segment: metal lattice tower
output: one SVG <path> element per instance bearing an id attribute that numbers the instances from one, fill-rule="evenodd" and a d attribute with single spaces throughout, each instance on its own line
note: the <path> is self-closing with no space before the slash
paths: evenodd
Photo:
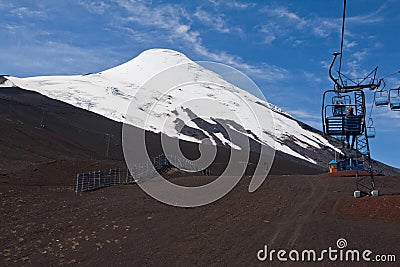
<path id="1" fill-rule="evenodd" d="M 335 109 L 335 105 L 324 105 L 326 94 L 332 90 L 326 91 L 323 96 L 322 114 L 324 133 L 333 136 L 346 136 L 347 142 L 352 134 L 354 143 L 356 140 L 356 149 L 348 151 L 351 155 L 350 160 L 355 157 L 356 163 L 356 190 L 353 196 L 360 197 L 362 193 L 369 195 L 377 196 L 378 192 L 375 188 L 374 176 L 372 168 L 372 163 L 368 139 L 368 128 L 366 124 L 366 116 L 365 89 L 373 90 L 377 90 L 380 86 L 382 79 L 375 83 L 378 66 L 375 68 L 363 78 L 350 78 L 341 72 L 345 32 L 346 4 L 346 0 L 343 1 L 343 10 L 341 36 L 340 52 L 333 53 L 333 59 L 329 67 L 329 76 L 334 84 L 334 91 L 340 96 L 343 94 L 350 94 L 354 93 L 354 104 L 347 104 L 349 112 L 342 116 L 334 113 L 332 116 L 327 115 L 327 109 L 331 106 Z M 370 179 L 368 180 L 367 176 L 359 176 L 359 164 L 361 158 L 363 165 L 363 169 L 368 171 Z M 338 55 L 340 60 L 336 78 L 332 73 L 332 69 Z M 337 101 L 336 108 L 340 108 L 342 104 Z M 355 114 L 353 114 L 351 107 L 355 108 Z"/>
<path id="2" fill-rule="evenodd" d="M 361 157 L 364 165 L 364 169 L 369 172 L 369 179 L 366 177 L 360 177 L 357 172 L 356 181 L 356 190 L 362 191 L 366 189 L 368 193 L 375 190 L 375 183 L 373 175 L 372 165 L 372 161 L 370 153 L 368 137 L 366 121 L 365 120 L 366 116 L 365 101 L 365 96 L 363 91 L 355 91 L 355 104 L 357 104 L 356 114 L 362 115 L 363 119 L 362 124 L 362 135 L 357 136 L 356 143 L 356 158 Z"/>

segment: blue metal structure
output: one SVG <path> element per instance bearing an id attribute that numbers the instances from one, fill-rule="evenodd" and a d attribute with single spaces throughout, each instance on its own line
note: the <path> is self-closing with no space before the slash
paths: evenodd
<path id="1" fill-rule="evenodd" d="M 391 110 L 398 111 L 400 111 L 400 86 L 399 88 L 393 89 L 392 88 L 389 92 L 389 101 Z"/>
<path id="2" fill-rule="evenodd" d="M 369 120 L 367 128 L 367 137 L 370 138 L 374 138 L 376 137 L 376 133 L 372 118 L 369 118 Z"/>
<path id="3" fill-rule="evenodd" d="M 369 138 L 375 138 L 375 129 L 372 124 L 367 126 L 366 121 L 366 106 L 364 89 L 368 89 L 375 90 L 379 88 L 381 81 L 375 82 L 377 67 L 372 71 L 363 79 L 351 79 L 347 77 L 339 71 L 337 79 L 332 76 L 332 68 L 338 55 L 342 53 L 334 53 L 332 62 L 329 69 L 329 76 L 335 84 L 334 89 L 325 91 L 323 95 L 322 106 L 322 123 L 324 133 L 340 140 L 347 140 L 349 143 L 350 137 L 353 137 L 353 144 L 355 140 L 355 148 L 352 147 L 346 154 L 346 159 L 338 162 L 338 171 L 343 170 L 356 170 L 356 187 L 355 196 L 359 196 L 361 192 L 366 195 L 377 195 L 372 167 L 372 162 L 370 154 Z M 365 170 L 369 172 L 369 177 L 361 177 L 357 171 Z M 354 112 L 351 114 L 347 113 L 343 114 L 343 107 L 347 109 L 351 108 Z M 338 102 L 338 101 L 346 99 L 346 101 Z M 352 83 L 349 86 L 348 82 Z"/>
<path id="4" fill-rule="evenodd" d="M 386 90 L 378 90 L 380 91 L 375 91 L 374 96 L 374 102 L 375 106 L 380 107 L 388 106 L 389 104 L 389 92 Z"/>

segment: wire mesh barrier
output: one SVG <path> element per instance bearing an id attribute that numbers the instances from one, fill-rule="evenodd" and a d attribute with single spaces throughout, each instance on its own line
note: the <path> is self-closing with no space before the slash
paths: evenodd
<path id="1" fill-rule="evenodd" d="M 125 184 L 139 183 L 153 178 L 157 176 L 157 174 L 162 174 L 167 172 L 175 166 L 183 170 L 193 171 L 197 169 L 195 165 L 191 160 L 173 155 L 168 156 L 161 154 L 151 160 L 151 162 L 134 165 L 132 169 L 128 170 L 126 176 Z M 121 184 L 121 173 L 120 169 L 111 169 L 107 171 L 97 171 L 86 173 L 78 174 L 76 182 L 76 193 L 94 190 L 110 186 L 119 185 Z M 198 172 L 207 176 L 213 175 L 210 169 L 205 169 Z"/>
<path id="2" fill-rule="evenodd" d="M 168 171 L 175 166 L 179 168 L 179 169 L 191 171 L 198 169 L 195 164 L 191 161 L 185 158 L 174 155 L 167 155 L 162 154 L 152 159 L 152 161 L 145 164 L 139 164 L 132 167 L 127 173 L 126 180 L 126 184 L 142 182 L 153 178 L 157 176 L 157 173 L 162 174 Z M 198 172 L 202 174 L 208 176 L 212 175 L 211 169 L 205 169 Z"/>
<path id="3" fill-rule="evenodd" d="M 76 193 L 81 192 L 93 190 L 105 187 L 112 186 L 120 184 L 120 180 L 121 174 L 120 169 L 111 169 L 107 171 L 98 171 L 87 173 L 78 174 L 76 182 Z"/>

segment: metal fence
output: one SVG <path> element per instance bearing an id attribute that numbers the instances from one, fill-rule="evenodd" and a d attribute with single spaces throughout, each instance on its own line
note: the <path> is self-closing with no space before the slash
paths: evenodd
<path id="1" fill-rule="evenodd" d="M 174 166 L 182 170 L 193 171 L 197 169 L 195 164 L 191 161 L 185 158 L 174 155 L 167 155 L 161 154 L 154 158 L 149 162 L 142 164 L 135 165 L 127 171 L 126 184 L 142 182 L 153 178 L 157 176 L 157 173 L 162 174 L 170 170 Z M 204 175 L 211 176 L 212 174 L 210 169 L 206 169 L 198 172 L 202 173 Z"/>
<path id="2" fill-rule="evenodd" d="M 76 188 L 75 192 L 81 192 L 93 190 L 100 188 L 116 185 L 120 185 L 120 180 L 121 174 L 120 169 L 111 169 L 107 171 L 98 171 L 87 173 L 77 174 Z"/>
<path id="3" fill-rule="evenodd" d="M 150 162 L 134 165 L 131 169 L 127 170 L 125 184 L 137 183 L 149 180 L 155 177 L 159 174 L 165 173 L 175 166 L 181 170 L 194 171 L 197 169 L 195 164 L 191 160 L 173 155 L 167 155 L 161 154 L 154 158 Z M 76 193 L 81 192 L 99 189 L 100 188 L 121 184 L 121 173 L 120 169 L 111 169 L 108 171 L 100 171 L 78 174 L 76 182 Z M 212 174 L 211 169 L 203 169 L 200 173 L 207 176 L 211 176 Z"/>

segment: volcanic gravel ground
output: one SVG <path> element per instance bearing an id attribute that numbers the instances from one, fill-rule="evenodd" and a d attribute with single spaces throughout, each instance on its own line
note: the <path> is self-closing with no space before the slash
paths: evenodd
<path id="1" fill-rule="evenodd" d="M 78 263 L 89 266 L 97 265 L 164 266 L 228 266 L 270 265 L 271 261 L 259 262 L 255 254 L 266 245 L 272 249 L 326 249 L 330 246 L 336 249 L 336 241 L 340 238 L 346 238 L 349 248 L 363 250 L 368 248 L 376 254 L 395 254 L 399 260 L 400 214 L 398 177 L 377 177 L 377 183 L 383 196 L 354 199 L 352 195 L 354 178 L 334 178 L 324 175 L 271 175 L 255 193 L 247 193 L 249 177 L 245 177 L 227 196 L 212 204 L 196 208 L 177 208 L 160 203 L 144 193 L 137 185 L 116 186 L 89 192 L 76 194 L 71 186 L 31 185 L 33 186 L 2 184 L 0 188 L 0 223 L 1 265 L 19 266 L 24 265 L 46 266 L 71 263 Z M 184 179 L 186 184 L 198 184 L 216 177 L 177 177 L 174 182 L 181 183 Z M 349 266 L 349 262 L 330 263 L 339 266 Z M 300 263 L 287 262 L 288 266 L 296 266 Z M 391 266 L 387 263 L 375 266 Z M 278 264 L 276 257 L 272 263 Z M 357 265 L 364 266 L 365 262 Z"/>

